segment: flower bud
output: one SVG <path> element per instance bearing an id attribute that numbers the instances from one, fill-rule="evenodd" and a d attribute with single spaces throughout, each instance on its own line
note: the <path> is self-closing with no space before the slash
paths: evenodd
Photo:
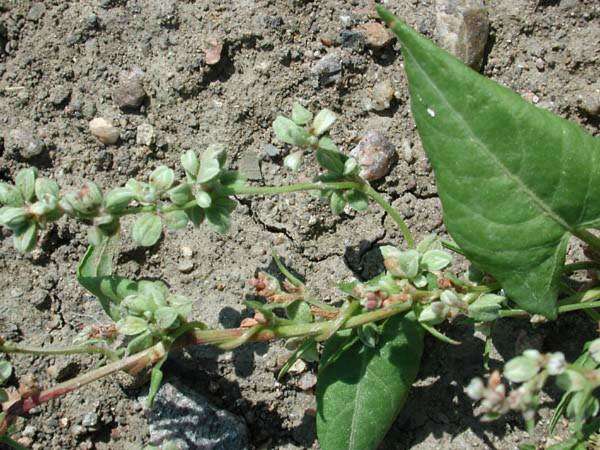
<path id="1" fill-rule="evenodd" d="M 181 183 L 168 191 L 168 195 L 170 200 L 176 205 L 180 206 L 184 205 L 193 199 L 192 191 L 190 185 L 186 183 Z"/>
<path id="2" fill-rule="evenodd" d="M 528 381 L 538 374 L 540 368 L 539 364 L 532 358 L 525 356 L 519 356 L 512 359 L 505 365 L 504 372 L 504 376 L 508 379 L 513 382 L 519 383 Z"/>
<path id="3" fill-rule="evenodd" d="M 29 215 L 27 209 L 23 207 L 18 207 L 6 206 L 1 208 L 0 209 L 0 224 L 8 227 L 12 229 L 18 228 L 27 222 Z"/>
<path id="4" fill-rule="evenodd" d="M 154 170 L 149 177 L 150 183 L 154 188 L 160 192 L 163 192 L 169 189 L 172 185 L 174 181 L 175 176 L 173 170 L 165 166 L 160 166 Z"/>
<path id="5" fill-rule="evenodd" d="M 316 116 L 313 121 L 311 130 L 313 135 L 319 136 L 323 134 L 328 131 L 337 119 L 336 115 L 329 109 L 322 109 Z"/>
<path id="6" fill-rule="evenodd" d="M 121 188 L 116 188 L 107 193 L 104 200 L 106 210 L 111 213 L 118 213 L 125 209 L 134 198 L 134 194 L 129 188 L 125 187 L 119 187 Z"/>
<path id="7" fill-rule="evenodd" d="M 486 388 L 481 378 L 473 378 L 465 389 L 466 394 L 473 400 L 476 401 L 480 400 L 483 396 L 485 392 Z"/>
<path id="8" fill-rule="evenodd" d="M 448 314 L 449 310 L 448 306 L 441 302 L 433 302 L 425 308 L 423 310 L 419 316 L 419 321 L 430 325 L 436 325 L 444 321 Z"/>
<path id="9" fill-rule="evenodd" d="M 190 181 L 195 181 L 199 171 L 200 167 L 200 162 L 196 154 L 193 150 L 189 150 L 181 156 L 181 163 L 187 176 Z"/>
<path id="10" fill-rule="evenodd" d="M 564 372 L 567 366 L 564 354 L 561 352 L 556 352 L 549 355 L 546 365 L 546 368 L 549 374 L 554 376 L 559 375 Z"/>
<path id="11" fill-rule="evenodd" d="M 458 297 L 454 291 L 448 290 L 444 290 L 440 296 L 440 300 L 445 304 L 450 307 L 462 309 L 466 307 L 466 303 Z"/>

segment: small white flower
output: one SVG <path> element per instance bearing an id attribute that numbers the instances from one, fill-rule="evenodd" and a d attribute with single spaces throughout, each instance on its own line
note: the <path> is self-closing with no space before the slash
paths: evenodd
<path id="1" fill-rule="evenodd" d="M 476 401 L 481 399 L 485 392 L 485 386 L 481 378 L 473 378 L 468 385 L 465 390 L 466 393 L 471 399 Z"/>
<path id="2" fill-rule="evenodd" d="M 565 371 L 566 367 L 566 363 L 564 355 L 562 352 L 557 352 L 549 355 L 549 357 L 546 366 L 547 371 L 551 375 L 560 375 Z"/>

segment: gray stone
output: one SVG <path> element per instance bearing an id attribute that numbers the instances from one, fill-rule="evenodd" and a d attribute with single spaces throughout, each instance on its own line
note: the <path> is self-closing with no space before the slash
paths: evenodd
<path id="1" fill-rule="evenodd" d="M 150 5 L 153 10 L 155 16 L 160 25 L 167 26 L 173 26 L 177 25 L 179 20 L 178 17 L 177 0 L 153 0 Z"/>
<path id="2" fill-rule="evenodd" d="M 350 155 L 356 159 L 361 167 L 360 172 L 360 176 L 370 181 L 382 178 L 388 174 L 397 156 L 395 147 L 387 138 L 377 131 L 369 131 L 356 147 L 351 151 Z"/>
<path id="3" fill-rule="evenodd" d="M 322 58 L 311 68 L 311 72 L 317 79 L 319 86 L 325 86 L 330 85 L 340 80 L 342 69 L 342 62 L 340 57 L 336 54 L 332 53 L 327 55 Z"/>
<path id="4" fill-rule="evenodd" d="M 274 145 L 270 144 L 264 144 L 263 146 L 263 150 L 266 155 L 271 158 L 275 158 L 281 155 L 281 151 L 279 148 Z"/>
<path id="5" fill-rule="evenodd" d="M 177 268 L 180 272 L 185 273 L 189 273 L 194 269 L 195 265 L 193 260 L 189 258 L 184 258 L 178 263 Z"/>
<path id="6" fill-rule="evenodd" d="M 37 2 L 39 3 L 34 3 L 31 7 L 28 13 L 26 18 L 30 21 L 37 22 L 44 14 L 46 10 L 46 8 L 43 2 Z"/>
<path id="7" fill-rule="evenodd" d="M 248 448 L 248 434 L 246 426 L 242 419 L 224 410 L 219 409 L 210 404 L 206 398 L 175 381 L 164 384 L 160 389 L 155 399 L 154 405 L 148 412 L 148 419 L 150 435 L 150 443 L 158 446 L 167 441 L 174 444 L 181 450 L 240 450 Z"/>
<path id="8" fill-rule="evenodd" d="M 85 414 L 82 420 L 82 426 L 89 428 L 92 428 L 97 426 L 99 421 L 98 414 L 94 412 L 90 412 Z"/>
<path id="9" fill-rule="evenodd" d="M 365 44 L 365 38 L 363 34 L 357 31 L 343 30 L 340 34 L 340 39 L 342 47 L 352 49 L 360 52 L 364 50 Z"/>
<path id="10" fill-rule="evenodd" d="M 129 71 L 123 72 L 119 75 L 119 81 L 113 92 L 113 101 L 122 109 L 138 109 L 142 104 L 146 97 L 146 93 L 143 86 L 144 73 L 140 68 L 136 67 Z"/>
<path id="11" fill-rule="evenodd" d="M 488 12 L 482 0 L 436 0 L 435 6 L 436 16 L 435 37 L 440 46 L 452 53 L 472 68 L 479 70 L 482 63 L 490 26 Z"/>
<path id="12" fill-rule="evenodd" d="M 24 159 L 28 159 L 37 156 L 43 152 L 45 148 L 44 142 L 38 137 L 27 127 L 22 127 L 8 131 L 5 136 L 5 149 L 10 152 L 20 154 Z"/>
<path id="13" fill-rule="evenodd" d="M 596 83 L 596 84 L 589 86 L 582 91 L 578 96 L 578 102 L 581 108 L 587 114 L 591 116 L 600 116 L 600 83 Z"/>
<path id="14" fill-rule="evenodd" d="M 154 127 L 149 124 L 145 123 L 141 124 L 137 127 L 136 139 L 136 143 L 139 145 L 151 146 L 155 143 L 156 137 Z"/>
<path id="15" fill-rule="evenodd" d="M 392 84 L 389 80 L 385 80 L 375 84 L 372 94 L 372 98 L 371 107 L 376 110 L 381 111 L 388 109 L 393 99 L 395 94 L 395 90 Z"/>
<path id="16" fill-rule="evenodd" d="M 70 97 L 71 93 L 71 89 L 66 86 L 57 86 L 51 90 L 49 98 L 50 102 L 55 106 L 58 107 L 66 103 Z"/>

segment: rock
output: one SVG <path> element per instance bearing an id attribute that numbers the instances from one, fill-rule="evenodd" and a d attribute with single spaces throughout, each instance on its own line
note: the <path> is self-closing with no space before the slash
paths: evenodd
<path id="1" fill-rule="evenodd" d="M 280 149 L 274 145 L 270 144 L 264 144 L 263 146 L 263 150 L 266 155 L 271 158 L 277 158 L 281 153 Z"/>
<path id="2" fill-rule="evenodd" d="M 180 272 L 185 273 L 190 273 L 194 268 L 194 261 L 189 258 L 184 258 L 178 263 L 177 268 Z"/>
<path id="3" fill-rule="evenodd" d="M 330 85 L 340 80 L 342 69 L 342 62 L 340 58 L 337 54 L 333 53 L 327 55 L 322 58 L 312 67 L 311 72 L 317 79 L 319 86 L 325 86 Z"/>
<path id="4" fill-rule="evenodd" d="M 34 3 L 31 7 L 26 17 L 28 21 L 36 22 L 40 19 L 41 19 L 44 14 L 46 10 L 46 8 L 43 2 L 38 2 L 40 3 Z"/>
<path id="5" fill-rule="evenodd" d="M 306 391 L 312 389 L 317 383 L 317 378 L 315 374 L 311 372 L 305 372 L 300 378 L 297 383 L 297 385 L 301 390 Z"/>
<path id="6" fill-rule="evenodd" d="M 369 131 L 356 147 L 351 151 L 350 155 L 356 159 L 361 167 L 360 176 L 370 181 L 382 178 L 388 174 L 397 155 L 394 146 L 387 138 L 377 131 Z"/>
<path id="7" fill-rule="evenodd" d="M 17 153 L 24 159 L 29 159 L 39 155 L 44 151 L 45 145 L 43 141 L 31 131 L 29 126 L 26 127 L 16 128 L 9 131 L 5 134 L 5 142 L 4 144 L 5 148 L 8 152 Z"/>
<path id="8" fill-rule="evenodd" d="M 158 446 L 167 441 L 171 442 L 181 450 L 240 450 L 248 448 L 248 433 L 244 422 L 238 417 L 225 410 L 218 409 L 209 403 L 205 397 L 185 387 L 178 382 L 168 382 L 163 385 L 156 396 L 153 407 L 148 411 L 148 419 L 150 435 L 150 443 Z"/>
<path id="9" fill-rule="evenodd" d="M 578 102 L 582 110 L 587 114 L 591 116 L 600 116 L 600 83 L 596 83 L 595 85 L 589 86 L 580 94 L 578 98 Z"/>
<path id="10" fill-rule="evenodd" d="M 50 91 L 49 100 L 54 106 L 59 107 L 64 104 L 69 100 L 71 93 L 71 89 L 66 86 L 57 86 Z"/>
<path id="11" fill-rule="evenodd" d="M 178 15 L 177 4 L 177 0 L 153 0 L 150 6 L 154 12 L 154 16 L 161 26 L 176 26 L 179 20 Z"/>
<path id="12" fill-rule="evenodd" d="M 144 73 L 140 68 L 136 67 L 129 71 L 121 72 L 119 76 L 119 80 L 113 92 L 113 100 L 122 110 L 133 109 L 138 109 L 144 101 L 146 97 L 146 93 L 143 86 Z"/>
<path id="13" fill-rule="evenodd" d="M 220 61 L 223 48 L 223 44 L 215 39 L 211 39 L 208 41 L 208 45 L 205 49 L 205 58 L 206 64 L 211 65 L 215 65 Z"/>
<path id="14" fill-rule="evenodd" d="M 137 126 L 136 140 L 136 144 L 141 145 L 150 146 L 154 144 L 156 139 L 154 127 L 149 124 L 145 123 Z"/>
<path id="15" fill-rule="evenodd" d="M 395 90 L 392 84 L 389 80 L 387 80 L 376 83 L 373 89 L 372 96 L 373 99 L 371 104 L 372 108 L 378 111 L 382 111 L 388 109 L 393 98 L 395 94 Z"/>
<path id="16" fill-rule="evenodd" d="M 98 415 L 97 413 L 93 412 L 89 412 L 84 415 L 81 425 L 87 428 L 92 428 L 97 426 L 99 420 Z"/>
<path id="17" fill-rule="evenodd" d="M 298 374 L 303 372 L 306 371 L 307 367 L 306 363 L 301 359 L 297 359 L 292 365 L 289 369 L 288 372 L 292 374 Z"/>
<path id="18" fill-rule="evenodd" d="M 364 24 L 361 28 L 367 43 L 370 47 L 377 49 L 383 48 L 387 46 L 393 41 L 394 37 L 390 32 L 385 26 L 378 22 L 371 22 Z"/>
<path id="19" fill-rule="evenodd" d="M 91 134 L 95 136 L 100 142 L 106 145 L 114 144 L 118 141 L 119 137 L 119 130 L 113 126 L 111 121 L 103 118 L 95 118 L 89 122 L 89 127 Z"/>
<path id="20" fill-rule="evenodd" d="M 488 37 L 490 25 L 487 10 L 482 0 L 436 0 L 435 8 L 436 16 L 435 37 L 441 47 L 449 51 L 475 70 L 480 70 Z"/>
<path id="21" fill-rule="evenodd" d="M 362 33 L 357 31 L 343 30 L 340 34 L 340 39 L 342 47 L 352 49 L 356 51 L 360 52 L 364 50 L 365 42 L 365 38 Z"/>

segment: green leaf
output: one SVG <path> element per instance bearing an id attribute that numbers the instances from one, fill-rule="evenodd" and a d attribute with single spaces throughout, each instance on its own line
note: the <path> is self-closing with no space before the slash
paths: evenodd
<path id="1" fill-rule="evenodd" d="M 189 150 L 181 155 L 181 163 L 183 167 L 187 177 L 191 181 L 195 181 L 200 167 L 200 162 L 196 154 L 193 150 Z"/>
<path id="2" fill-rule="evenodd" d="M 322 148 L 318 148 L 316 152 L 317 161 L 322 167 L 338 175 L 343 175 L 346 156 L 336 151 Z"/>
<path id="3" fill-rule="evenodd" d="M 504 297 L 493 294 L 483 294 L 468 306 L 468 316 L 476 321 L 489 322 L 496 320 L 499 317 L 502 303 L 506 300 Z"/>
<path id="4" fill-rule="evenodd" d="M 529 312 L 555 318 L 557 314 L 556 298 L 569 234 L 577 235 L 579 229 L 597 227 L 600 223 L 600 140 L 586 133 L 578 126 L 531 104 L 512 91 L 482 76 L 420 35 L 383 8 L 378 6 L 378 13 L 392 28 L 401 43 L 411 96 L 412 112 L 424 146 L 435 172 L 447 230 L 469 259 L 481 269 L 493 275 L 512 299 Z"/>
<path id="5" fill-rule="evenodd" d="M 539 372 L 540 368 L 539 364 L 534 360 L 525 356 L 519 356 L 514 358 L 513 358 L 507 362 L 504 368 L 504 376 L 511 381 L 517 383 L 521 383 L 529 380 L 535 376 Z"/>
<path id="6" fill-rule="evenodd" d="M 15 178 L 15 184 L 25 201 L 29 202 L 33 200 L 35 191 L 35 181 L 38 172 L 36 168 L 32 167 L 31 168 L 23 169 L 18 172 Z"/>
<path id="7" fill-rule="evenodd" d="M 452 261 L 452 256 L 448 253 L 442 250 L 438 250 L 434 249 L 425 252 L 422 256 L 421 261 L 421 265 L 424 270 L 433 271 L 437 271 L 441 270 L 449 265 Z"/>
<path id="8" fill-rule="evenodd" d="M 185 212 L 181 210 L 165 213 L 163 216 L 166 226 L 171 230 L 176 230 L 180 229 L 185 228 L 188 222 L 188 216 Z"/>
<path id="9" fill-rule="evenodd" d="M 198 206 L 194 206 L 186 209 L 185 212 L 189 219 L 193 224 L 195 227 L 199 227 L 202 223 L 204 219 L 205 215 L 204 214 L 204 210 Z"/>
<path id="10" fill-rule="evenodd" d="M 177 185 L 169 190 L 167 194 L 168 194 L 170 200 L 176 205 L 180 206 L 184 205 L 191 200 L 192 200 L 193 196 L 191 188 L 188 183 L 182 183 Z"/>
<path id="11" fill-rule="evenodd" d="M 212 199 L 209 193 L 203 190 L 199 190 L 195 195 L 196 201 L 199 207 L 205 209 L 210 207 L 212 203 Z"/>
<path id="12" fill-rule="evenodd" d="M 106 194 L 104 201 L 105 206 L 107 211 L 111 213 L 118 213 L 127 207 L 134 197 L 134 193 L 129 188 L 125 187 L 120 187 L 112 190 Z"/>
<path id="13" fill-rule="evenodd" d="M 161 367 L 166 358 L 165 356 L 163 359 L 152 368 L 150 384 L 148 396 L 146 402 L 148 407 L 152 407 L 155 397 L 161 385 L 163 378 L 163 373 Z"/>
<path id="14" fill-rule="evenodd" d="M 304 323 L 308 323 L 313 321 L 313 316 L 310 307 L 306 302 L 301 300 L 297 300 L 292 303 L 286 308 L 286 312 L 289 319 L 295 322 Z"/>
<path id="15" fill-rule="evenodd" d="M 313 114 L 307 109 L 298 102 L 294 102 L 292 109 L 292 113 L 291 117 L 292 121 L 298 125 L 305 125 L 313 118 Z"/>
<path id="16" fill-rule="evenodd" d="M 304 147 L 308 145 L 310 136 L 306 130 L 295 123 L 291 120 L 283 116 L 278 116 L 273 123 L 273 129 L 278 139 L 289 144 Z"/>
<path id="17" fill-rule="evenodd" d="M 297 360 L 303 358 L 304 355 L 308 354 L 312 354 L 313 351 L 316 351 L 316 342 L 313 337 L 309 337 L 304 340 L 292 354 L 285 363 L 280 370 L 277 376 L 277 380 L 281 380 Z"/>
<path id="18" fill-rule="evenodd" d="M 337 191 L 332 191 L 330 198 L 330 206 L 332 213 L 336 215 L 340 215 L 343 211 L 346 204 L 346 201 L 341 193 Z"/>
<path id="19" fill-rule="evenodd" d="M 321 135 L 328 131 L 337 119 L 336 115 L 330 109 L 324 109 L 319 111 L 315 117 L 312 124 L 312 133 L 317 136 Z"/>
<path id="20" fill-rule="evenodd" d="M 363 211 L 367 209 L 369 200 L 366 194 L 362 192 L 355 190 L 350 190 L 347 194 L 347 199 L 349 204 L 351 208 L 358 212 Z"/>
<path id="21" fill-rule="evenodd" d="M 170 305 L 177 310 L 179 316 L 185 319 L 191 314 L 192 308 L 193 300 L 190 299 L 182 295 L 178 294 L 174 294 L 169 296 L 167 300 Z"/>
<path id="22" fill-rule="evenodd" d="M 23 198 L 20 191 L 16 187 L 4 182 L 0 182 L 0 204 L 11 206 L 22 206 L 24 202 Z"/>
<path id="23" fill-rule="evenodd" d="M 118 250 L 119 238 L 118 233 L 110 237 L 104 237 L 98 246 L 90 245 L 87 250 L 77 269 L 77 282 L 92 294 L 97 297 L 104 310 L 112 319 L 116 321 L 120 319 L 119 304 L 126 297 L 137 293 L 138 286 L 136 282 L 112 274 L 113 266 L 113 261 Z"/>
<path id="24" fill-rule="evenodd" d="M 219 175 L 220 169 L 219 161 L 215 158 L 205 158 L 203 155 L 200 169 L 197 179 L 198 183 L 206 183 L 212 180 Z"/>
<path id="25" fill-rule="evenodd" d="M 58 184 L 54 181 L 49 179 L 43 178 L 39 178 L 35 180 L 34 190 L 37 199 L 43 199 L 47 195 L 54 197 L 58 197 L 59 193 L 59 188 Z"/>
<path id="26" fill-rule="evenodd" d="M 228 231 L 230 224 L 230 215 L 237 203 L 225 197 L 215 199 L 211 207 L 204 210 L 206 218 L 210 226 L 218 232 L 223 234 Z"/>
<path id="27" fill-rule="evenodd" d="M 162 230 L 162 223 L 160 217 L 151 213 L 143 213 L 138 218 L 134 224 L 132 230 L 132 238 L 137 244 L 145 247 L 149 247 L 155 244 L 161 236 Z"/>
<path id="28" fill-rule="evenodd" d="M 15 247 L 18 251 L 22 253 L 26 253 L 30 251 L 35 247 L 37 240 L 37 224 L 31 222 L 26 228 L 16 231 L 13 237 L 13 242 Z"/>
<path id="29" fill-rule="evenodd" d="M 0 385 L 4 384 L 10 377 L 12 373 L 12 366 L 9 361 L 4 360 L 0 360 Z"/>
<path id="30" fill-rule="evenodd" d="M 410 314 L 406 316 L 394 316 L 385 323 L 376 348 L 365 347 L 356 339 L 337 335 L 327 341 L 319 367 L 317 390 L 317 433 L 322 450 L 371 450 L 376 449 L 404 404 L 410 388 L 416 377 L 419 368 L 423 346 L 423 331 L 415 320 L 414 315 Z"/>
<path id="31" fill-rule="evenodd" d="M 133 316 L 128 316 L 116 323 L 119 333 L 129 336 L 134 336 L 144 332 L 148 329 L 148 322 L 144 319 L 139 317 Z"/>
<path id="32" fill-rule="evenodd" d="M 179 316 L 177 308 L 165 306 L 157 309 L 154 315 L 157 324 L 160 329 L 166 330 L 172 327 L 176 322 Z"/>
<path id="33" fill-rule="evenodd" d="M 127 346 L 127 352 L 131 355 L 140 352 L 153 345 L 153 340 L 151 332 L 147 329 L 144 333 L 140 334 L 131 340 Z"/>
<path id="34" fill-rule="evenodd" d="M 163 165 L 156 168 L 151 174 L 149 178 L 150 184 L 158 190 L 158 191 L 163 192 L 169 189 L 173 185 L 175 177 L 174 171 L 166 166 Z"/>
<path id="35" fill-rule="evenodd" d="M 5 206 L 0 208 L 0 225 L 6 226 L 12 229 L 17 229 L 23 226 L 27 222 L 28 216 L 26 207 L 21 207 Z"/>

